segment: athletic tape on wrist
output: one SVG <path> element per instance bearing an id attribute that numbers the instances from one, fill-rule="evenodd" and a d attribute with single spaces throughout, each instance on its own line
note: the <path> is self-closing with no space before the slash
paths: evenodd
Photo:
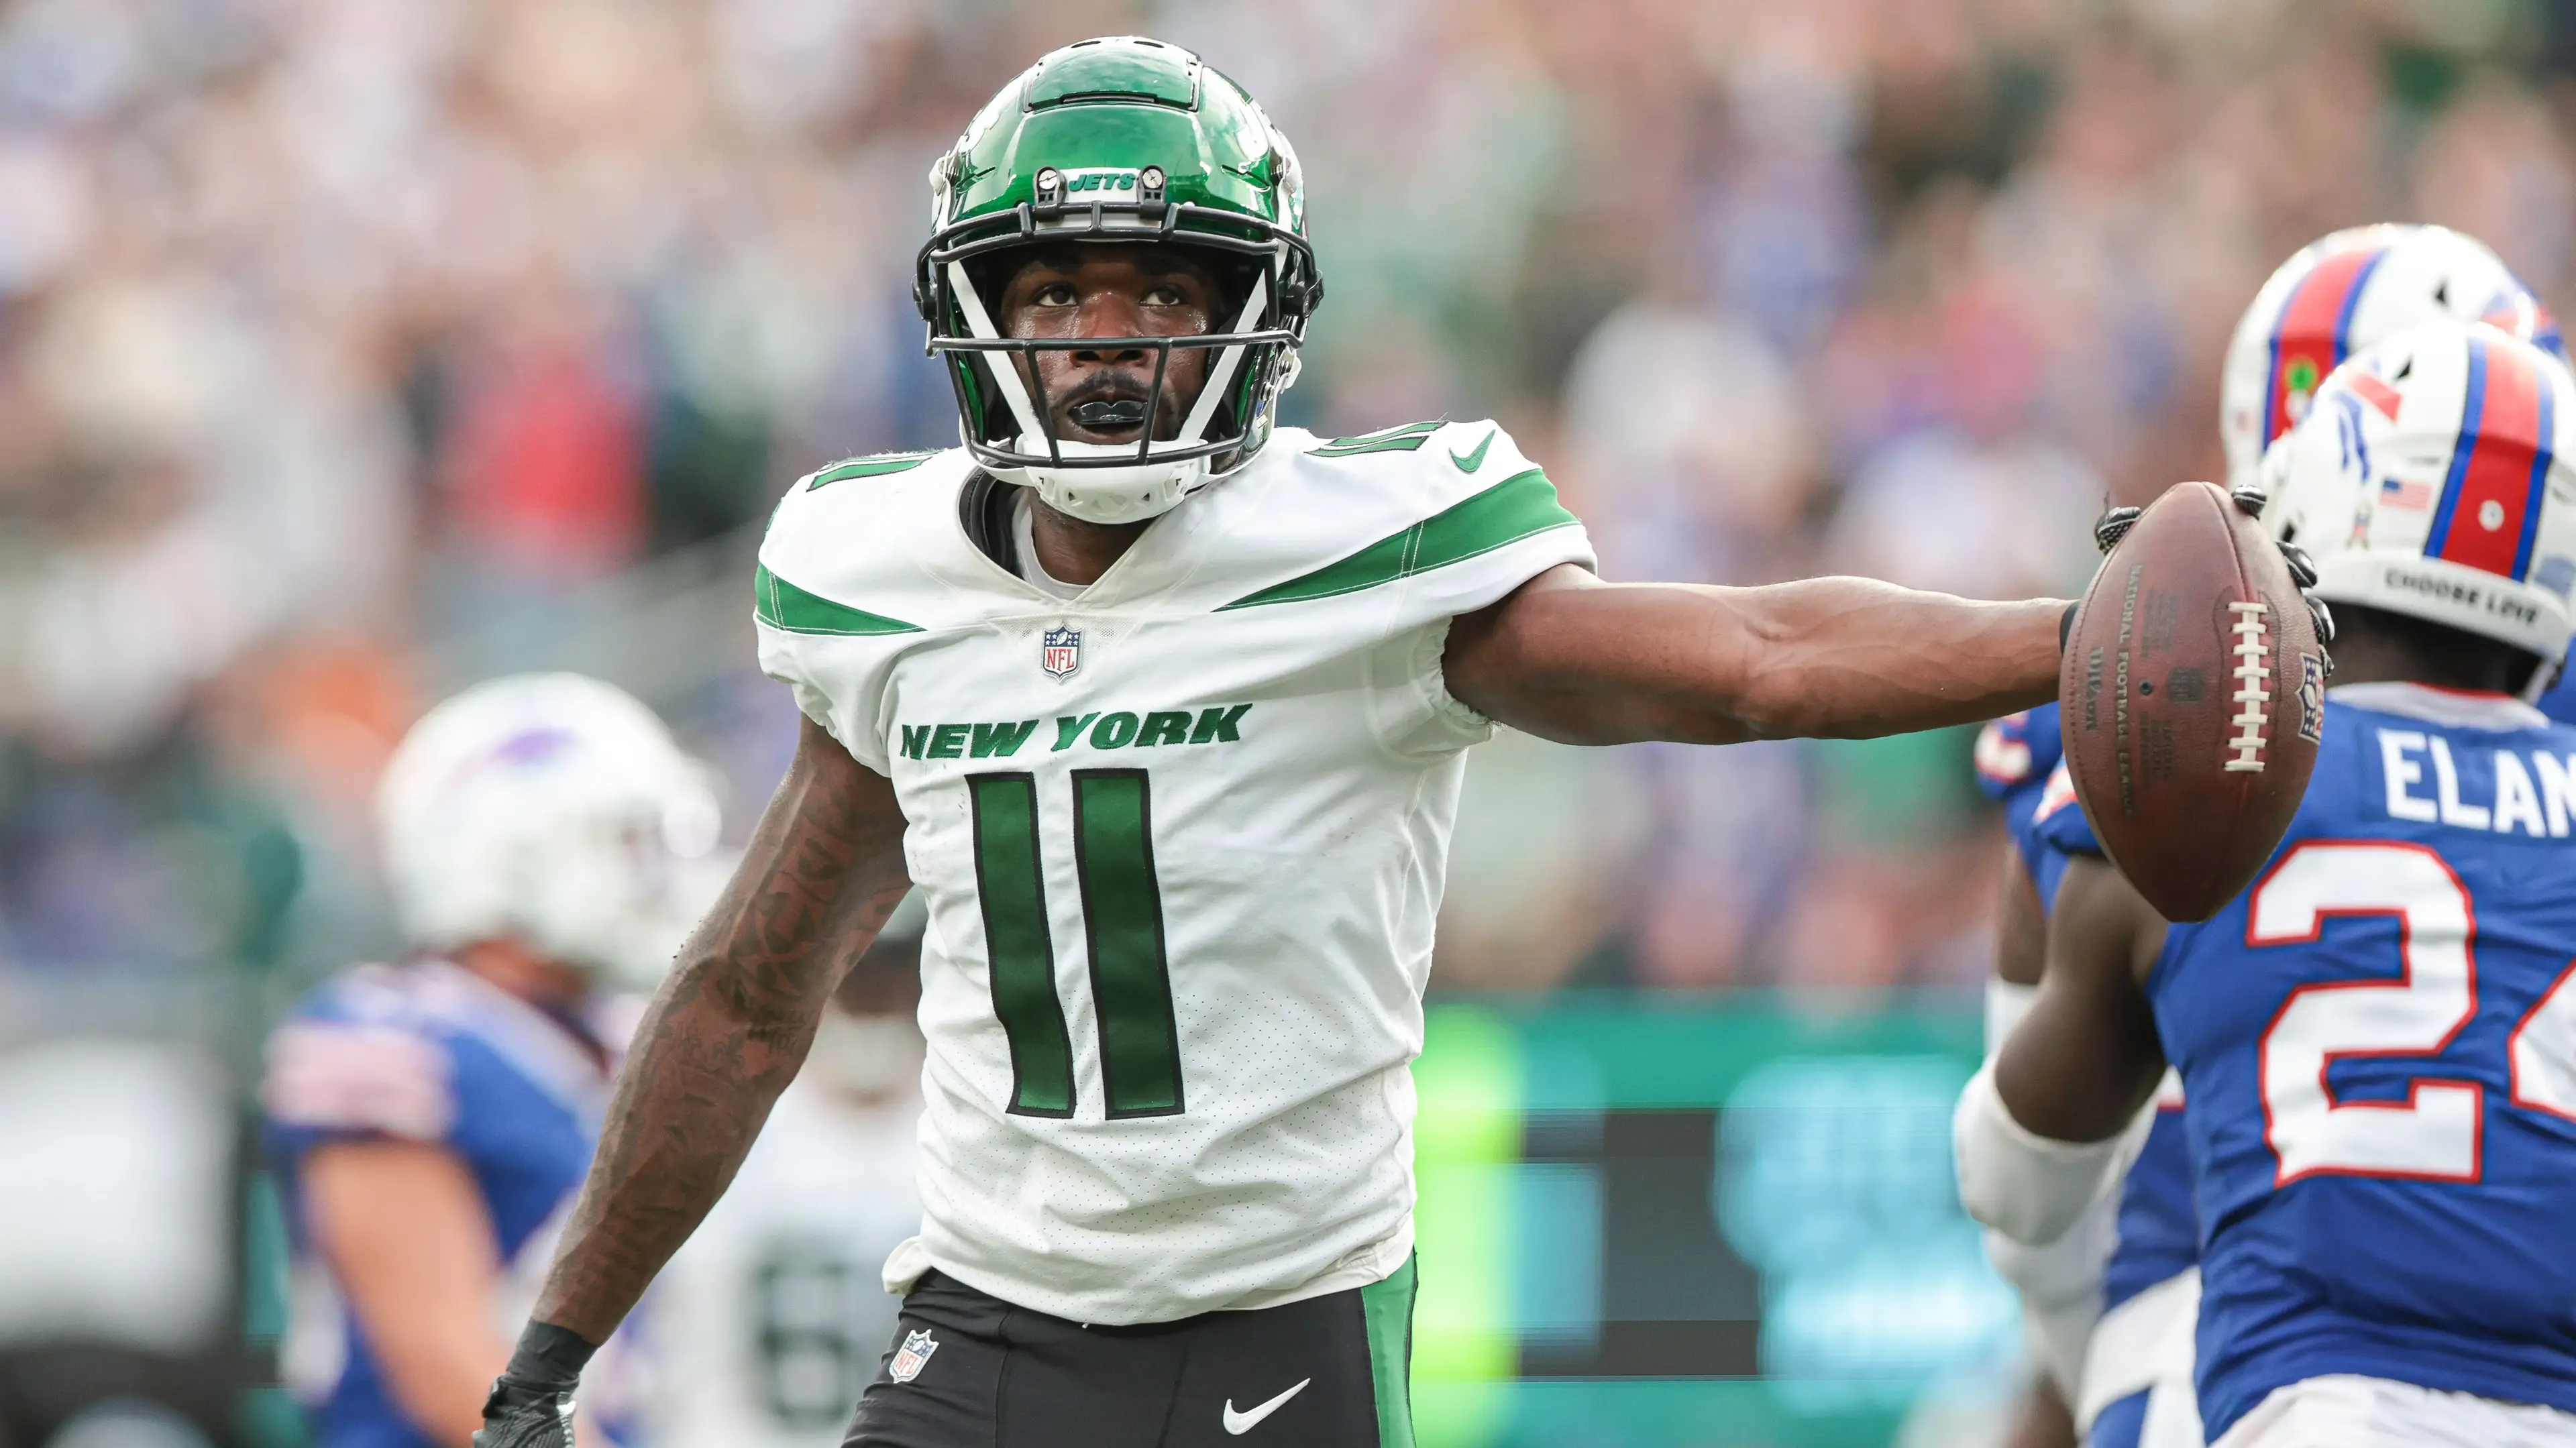
<path id="1" fill-rule="evenodd" d="M 578 1384 L 581 1372 L 598 1348 L 567 1328 L 532 1320 L 523 1330 L 504 1376 L 535 1386 L 568 1389 Z"/>
<path id="2" fill-rule="evenodd" d="M 2015 1120 L 1994 1086 L 1992 1064 L 1979 1069 L 1964 1091 L 1953 1122 L 1955 1160 L 1962 1203 L 1972 1217 L 2017 1242 L 2036 1247 L 2055 1241 L 2071 1228 L 2115 1175 L 2124 1149 L 2124 1134 L 2097 1143 L 2066 1142 L 2038 1136 Z"/>

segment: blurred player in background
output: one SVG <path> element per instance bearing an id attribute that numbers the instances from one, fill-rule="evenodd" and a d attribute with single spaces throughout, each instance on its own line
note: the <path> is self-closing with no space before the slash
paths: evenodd
<path id="1" fill-rule="evenodd" d="M 717 835 L 716 803 L 700 771 L 646 706 L 603 682 L 560 673 L 496 679 L 446 701 L 413 727 L 388 765 L 378 799 L 385 862 L 413 955 L 397 963 L 355 966 L 314 990 L 272 1036 L 262 1091 L 269 1149 L 285 1191 L 306 1285 L 286 1355 L 322 1448 L 459 1448 L 471 1439 L 488 1377 L 508 1356 L 508 1335 L 531 1301 L 561 1217 L 592 1156 L 612 1076 L 642 1004 L 690 921 Z M 585 1419 L 617 1438 L 624 1413 L 618 1370 L 611 1365 L 584 1406 Z"/>
<path id="2" fill-rule="evenodd" d="M 655 1284 L 649 1329 L 654 1382 L 645 1438 L 657 1448 L 835 1448 L 896 1327 L 899 1303 L 882 1285 L 880 1268 L 897 1246 L 920 1231 L 920 1204 L 913 1187 L 924 1045 L 915 1018 L 920 996 L 920 937 L 926 915 L 917 896 L 902 905 L 837 990 L 799 1075 L 781 1096 L 731 1187 Z"/>
<path id="3" fill-rule="evenodd" d="M 2037 1252 L 1990 1233 L 1989 1254 L 2024 1297 L 2034 1352 L 2089 1448 L 2197 1448 L 2201 1437 L 2192 1397 L 2191 1327 L 2197 1308 L 2197 1222 L 2190 1195 L 2180 1080 L 2168 1072 L 2151 1107 L 2152 1118 L 2118 1196 L 2107 1199 L 2062 1239 Z M 2487 322 L 2564 358 L 2560 333 L 2552 317 L 2487 247 L 2468 236 L 2437 226 L 2383 224 L 2339 230 L 2300 250 L 2277 268 L 2242 315 L 2224 358 L 2220 431 L 2233 486 L 2255 485 L 2261 457 L 2307 413 L 2321 380 L 2346 359 L 2395 333 L 2436 321 Z M 2016 867 L 2007 871 L 1998 916 L 1998 954 L 1987 997 L 1987 1051 L 1996 1051 L 2033 998 L 2042 970 L 2045 918 L 2067 858 L 2036 835 L 2037 816 L 2061 750 L 2056 704 L 1988 724 L 1975 753 L 1980 783 L 2003 807 Z M 2035 1430 L 2029 1448 L 2050 1440 Z"/>
<path id="4" fill-rule="evenodd" d="M 2576 1443 L 2576 1259 L 2565 1248 L 2576 1209 L 2576 928 L 2576 730 L 2549 722 L 2526 699 L 2567 648 L 2576 565 L 2575 379 L 2552 354 L 2486 326 L 2439 323 L 2391 337 L 2330 376 L 2312 413 L 2265 461 L 2274 535 L 2314 551 L 2322 594 L 2343 615 L 2335 686 L 2317 698 L 2291 680 L 2273 692 L 2285 728 L 2322 718 L 2322 749 L 2305 799 L 2278 856 L 2252 888 L 2207 923 L 2167 926 L 2101 856 L 2082 812 L 2053 787 L 2036 826 L 2041 842 L 2070 854 L 2055 901 L 2044 981 L 2027 1018 L 1962 1100 L 1958 1127 L 1962 1193 L 1980 1219 L 2027 1243 L 2053 1240 L 2086 1209 L 2170 1060 L 2185 1089 L 2183 1117 L 2204 1225 L 2196 1364 L 2200 1417 L 2222 1448 Z"/>

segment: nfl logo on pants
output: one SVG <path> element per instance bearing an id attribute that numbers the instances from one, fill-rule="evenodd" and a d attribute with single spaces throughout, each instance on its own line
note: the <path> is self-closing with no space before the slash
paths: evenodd
<path id="1" fill-rule="evenodd" d="M 908 1383 L 918 1376 L 939 1346 L 928 1329 L 908 1333 L 902 1345 L 892 1358 L 889 1368 L 889 1375 L 894 1383 Z"/>
<path id="2" fill-rule="evenodd" d="M 1058 627 L 1046 630 L 1042 636 L 1042 668 L 1050 677 L 1063 678 L 1078 668 L 1082 633 L 1070 627 Z"/>

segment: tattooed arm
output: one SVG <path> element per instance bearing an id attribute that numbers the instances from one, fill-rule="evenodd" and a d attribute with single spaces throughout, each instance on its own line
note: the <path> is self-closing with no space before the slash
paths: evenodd
<path id="1" fill-rule="evenodd" d="M 691 938 L 647 1014 L 615 1089 L 600 1144 L 532 1317 L 596 1344 L 606 1339 L 729 1184 L 778 1095 L 800 1068 L 829 995 L 907 890 L 902 816 L 889 781 L 859 765 L 826 731 L 807 720 L 795 756 L 722 897 Z"/>
<path id="2" fill-rule="evenodd" d="M 1867 738 L 1975 721 L 2045 702 L 2056 689 L 2063 601 L 1977 602 L 1856 578 L 1816 578 L 1757 588 L 1604 583 L 1577 566 L 1562 564 L 1533 578 L 1499 603 L 1452 622 L 1443 667 L 1450 692 L 1480 713 L 1544 738 L 1587 746 L 1649 739 L 1711 744 L 1784 737 Z"/>

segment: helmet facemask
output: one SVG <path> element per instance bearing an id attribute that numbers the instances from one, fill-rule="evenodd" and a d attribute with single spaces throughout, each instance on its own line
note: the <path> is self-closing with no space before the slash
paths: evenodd
<path id="1" fill-rule="evenodd" d="M 969 224 L 944 230 L 921 255 L 929 352 L 943 357 L 958 401 L 963 443 L 979 465 L 1001 480 L 1033 487 L 1054 508 L 1090 522 L 1123 523 L 1154 517 L 1255 452 L 1274 423 L 1277 398 L 1297 376 L 1297 350 L 1316 288 L 1310 248 L 1291 233 L 1252 238 L 1244 218 L 1209 211 L 1187 229 L 1180 224 L 1195 207 L 1164 203 L 1158 170 L 1148 167 L 1131 202 L 1096 201 L 1077 209 L 1061 203 L 1064 173 L 1040 170 L 1037 204 L 1024 207 L 1027 228 Z M 1022 338 L 1004 337 L 992 309 L 1011 268 L 1035 246 L 1058 243 L 1181 246 L 1221 281 L 1216 330 L 1189 335 Z M 1060 436 L 1040 354 L 1098 350 L 1143 351 L 1154 357 L 1138 437 L 1134 443 L 1102 443 Z M 1162 427 L 1180 356 L 1209 353 L 1203 382 L 1170 427 Z"/>
<path id="2" fill-rule="evenodd" d="M 927 327 L 927 351 L 943 360 L 957 398 L 962 443 L 979 466 L 1001 480 L 1030 486 L 1062 513 L 1099 523 L 1150 519 L 1257 453 L 1274 425 L 1278 397 L 1297 377 L 1297 351 L 1324 287 L 1304 231 L 1303 178 L 1293 149 L 1243 89 L 1184 49 L 1139 36 L 1088 39 L 1049 53 L 993 97 L 931 171 L 932 233 L 918 256 L 913 296 Z M 1230 292 L 1196 335 L 1025 339 L 1004 336 L 996 315 L 999 274 L 1030 249 L 1105 245 L 1183 249 Z M 1151 353 L 1143 426 L 1134 440 L 1106 444 L 1059 433 L 1047 389 L 1047 354 L 1107 349 Z M 1177 374 L 1206 378 L 1185 406 L 1166 404 Z"/>

